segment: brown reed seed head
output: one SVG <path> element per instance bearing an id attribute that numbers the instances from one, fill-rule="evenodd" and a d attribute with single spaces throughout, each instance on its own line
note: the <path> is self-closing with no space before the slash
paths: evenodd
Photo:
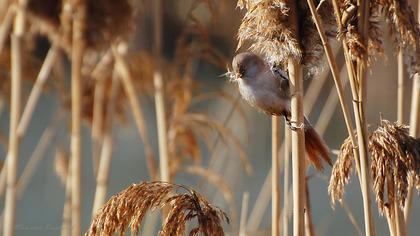
<path id="1" fill-rule="evenodd" d="M 84 30 L 84 38 L 87 47 L 96 50 L 102 50 L 108 48 L 112 42 L 120 38 L 125 38 L 134 27 L 134 13 L 135 11 L 130 0 L 114 1 L 116 0 L 103 0 L 99 1 L 93 0 L 86 0 L 86 24 Z M 49 32 L 56 34 L 61 34 L 60 26 L 64 23 L 60 17 L 63 7 L 67 0 L 49 0 L 45 1 L 33 0 L 29 0 L 28 5 L 29 12 L 48 24 L 50 28 Z"/>
<path id="2" fill-rule="evenodd" d="M 411 180 L 419 179 L 420 171 L 420 140 L 414 138 L 408 135 L 408 127 L 396 123 L 392 123 L 386 120 L 381 120 L 381 125 L 369 136 L 369 148 L 371 152 L 372 163 L 371 163 L 372 177 L 374 181 L 374 189 L 379 210 L 382 214 L 387 206 L 395 201 L 399 203 L 399 207 L 403 208 L 404 206 L 408 188 Z M 394 185 L 394 192 L 390 191 L 389 185 Z M 385 194 L 387 198 L 388 204 L 386 204 Z M 415 184 L 418 186 L 418 182 Z"/>
<path id="3" fill-rule="evenodd" d="M 310 78 L 316 76 L 323 70 L 323 63 L 319 63 L 324 54 L 324 49 L 316 27 L 312 19 L 311 13 L 305 0 L 298 1 L 298 27 L 299 31 L 297 36 L 292 33 L 291 28 L 290 8 L 287 5 L 286 1 L 276 0 L 265 0 L 254 3 L 253 1 L 241 0 L 237 4 L 241 9 L 246 7 L 247 11 L 242 21 L 238 34 L 238 48 L 240 48 L 244 41 L 248 40 L 252 42 L 250 49 L 265 56 L 270 62 L 285 66 L 289 58 L 293 58 L 301 62 L 303 68 L 304 78 Z M 334 19 L 331 2 L 325 1 L 315 1 L 318 13 L 323 21 L 327 36 L 332 37 L 336 36 L 337 28 Z"/>
<path id="4" fill-rule="evenodd" d="M 293 33 L 291 29 L 288 15 L 290 10 L 285 1 L 279 0 L 264 0 L 256 2 L 249 0 L 242 0 L 238 2 L 238 6 L 247 6 L 247 10 L 239 28 L 238 35 L 238 48 L 240 48 L 244 42 L 248 40 L 252 42 L 250 49 L 264 55 L 268 60 L 278 64 L 286 64 L 288 59 L 293 58 L 300 61 L 302 57 L 302 51 L 297 38 Z"/>
<path id="5" fill-rule="evenodd" d="M 397 202 L 399 207 L 403 208 L 406 200 L 408 188 L 412 184 L 420 190 L 420 139 L 412 138 L 409 134 L 407 126 L 401 125 L 397 123 L 392 123 L 386 120 L 381 120 L 381 124 L 369 137 L 369 150 L 371 154 L 371 172 L 376 199 L 380 213 L 383 214 L 389 205 Z M 330 195 L 333 206 L 336 200 L 340 200 L 343 198 L 344 188 L 349 179 L 349 173 L 352 167 L 353 155 L 353 148 L 350 139 L 347 137 L 342 146 L 337 161 L 334 165 L 328 190 Z"/>
<path id="6" fill-rule="evenodd" d="M 331 199 L 331 204 L 334 209 L 336 199 L 337 200 L 342 200 L 344 193 L 344 187 L 348 184 L 350 175 L 350 171 L 352 170 L 354 157 L 353 154 L 353 147 L 350 136 L 344 140 L 342 145 L 337 159 L 333 167 L 329 185 L 328 189 Z"/>
<path id="7" fill-rule="evenodd" d="M 349 48 L 350 57 L 354 60 L 359 59 L 367 59 L 369 65 L 376 56 L 383 56 L 384 51 L 382 42 L 383 34 L 379 26 L 379 22 L 384 14 L 388 25 L 389 33 L 395 44 L 396 52 L 400 47 L 404 50 L 405 62 L 408 67 L 409 76 L 411 76 L 420 71 L 420 27 L 417 21 L 414 13 L 407 0 L 376 0 L 370 1 L 369 7 L 370 15 L 369 21 L 368 44 L 367 46 L 363 44 L 362 37 L 358 29 L 357 8 L 357 0 L 339 0 L 340 13 L 342 17 L 341 22 L 343 26 L 345 41 Z M 367 51 L 368 58 L 363 57 Z"/>
<path id="8" fill-rule="evenodd" d="M 318 75 L 323 71 L 325 63 L 322 62 L 325 51 L 320 37 L 306 0 L 301 0 L 299 3 L 299 23 L 300 37 L 303 53 L 302 61 L 303 69 L 303 74 L 305 78 L 311 78 Z M 328 1 L 314 1 L 317 7 L 317 11 L 322 21 L 327 36 L 334 39 L 337 34 L 337 29 L 335 19 L 333 13 L 333 9 L 332 4 Z"/>
<path id="9" fill-rule="evenodd" d="M 144 182 L 139 184 L 134 184 L 121 192 L 113 196 L 103 207 L 95 217 L 89 229 L 85 235 L 110 235 L 114 233 L 124 234 L 130 225 L 132 233 L 138 234 L 141 228 L 141 223 L 147 212 L 147 211 L 166 206 L 170 208 L 169 212 L 162 229 L 159 234 L 163 236 L 178 235 L 182 235 L 185 231 L 185 224 L 196 217 L 198 225 L 191 230 L 190 235 L 197 235 L 202 232 L 205 235 L 224 235 L 222 225 L 222 221 L 230 222 L 227 216 L 222 210 L 209 204 L 208 201 L 197 192 L 184 186 L 161 182 Z M 183 190 L 187 192 L 183 194 L 173 194 L 177 190 Z"/>
<path id="10" fill-rule="evenodd" d="M 405 57 L 405 62 L 408 67 L 409 76 L 412 76 L 416 73 L 420 72 L 420 26 L 414 13 L 407 0 L 376 0 L 377 4 L 381 6 L 387 22 L 389 31 L 397 49 L 403 49 Z"/>

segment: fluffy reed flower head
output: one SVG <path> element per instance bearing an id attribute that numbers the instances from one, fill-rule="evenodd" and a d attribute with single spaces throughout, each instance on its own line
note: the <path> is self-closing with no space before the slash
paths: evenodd
<path id="1" fill-rule="evenodd" d="M 201 233 L 205 235 L 224 235 L 222 225 L 222 221 L 230 222 L 228 216 L 220 209 L 211 205 L 206 199 L 197 192 L 189 188 L 179 185 L 162 182 L 144 182 L 139 184 L 134 184 L 121 192 L 115 195 L 109 200 L 95 217 L 89 229 L 85 235 L 110 235 L 114 233 L 124 234 L 130 225 L 132 233 L 137 234 L 141 228 L 141 223 L 147 212 L 147 211 L 168 206 L 170 209 L 162 229 L 159 234 L 163 236 L 176 235 L 183 235 L 185 231 L 186 223 L 196 217 L 198 225 L 190 231 L 190 235 L 197 235 Z M 185 190 L 186 193 L 170 194 L 178 190 Z"/>
<path id="2" fill-rule="evenodd" d="M 410 182 L 413 182 L 415 186 L 419 189 L 420 185 L 420 140 L 409 136 L 407 127 L 396 123 L 392 123 L 386 120 L 381 120 L 381 124 L 369 137 L 369 150 L 371 153 L 371 165 L 373 184 L 376 195 L 376 199 L 380 213 L 385 212 L 387 205 L 397 202 L 400 208 L 404 207 L 405 200 L 407 196 L 407 192 Z M 353 147 L 349 138 L 347 138 L 341 148 L 338 160 L 334 165 L 329 187 L 329 191 L 332 203 L 343 198 L 344 187 L 348 182 L 350 169 L 352 168 L 353 154 Z"/>
<path id="3" fill-rule="evenodd" d="M 405 57 L 405 62 L 408 67 L 408 71 L 411 77 L 416 73 L 420 73 L 420 26 L 417 20 L 413 10 L 409 5 L 407 0 L 376 0 L 381 7 L 383 12 L 385 15 L 388 26 L 389 32 L 394 42 L 397 49 L 399 48 L 403 49 Z"/>
<path id="4" fill-rule="evenodd" d="M 286 69 L 287 60 L 293 58 L 301 62 L 305 78 L 311 78 L 319 74 L 323 68 L 323 63 L 321 63 L 324 53 L 322 43 L 308 7 L 306 1 L 298 1 L 297 7 L 299 16 L 298 19 L 298 35 L 293 34 L 291 27 L 290 9 L 283 0 L 264 0 L 255 2 L 250 0 L 240 0 L 237 5 L 241 8 L 246 8 L 247 11 L 243 19 L 238 32 L 238 48 L 240 48 L 245 41 L 251 41 L 251 50 L 261 54 L 267 58 L 267 60 L 274 64 L 281 65 Z M 326 1 L 315 1 L 319 15 L 323 21 L 328 36 L 334 37 L 336 33 L 336 28 L 331 4 Z"/>
<path id="5" fill-rule="evenodd" d="M 416 177 L 417 180 L 420 173 L 420 140 L 414 138 L 409 136 L 407 127 L 396 123 L 392 123 L 386 120 L 381 120 L 381 124 L 379 128 L 372 133 L 369 139 L 369 148 L 372 154 L 371 171 L 372 169 L 372 177 L 374 181 L 374 189 L 379 210 L 383 213 L 386 205 L 385 194 L 389 203 L 393 203 L 395 199 L 402 209 L 404 206 L 410 181 L 410 178 Z M 394 192 L 391 191 L 390 185 L 394 185 Z"/>
<path id="6" fill-rule="evenodd" d="M 247 6 L 247 11 L 243 19 L 238 32 L 238 48 L 240 48 L 244 42 L 248 40 L 252 41 L 251 50 L 259 52 L 268 58 L 269 61 L 280 64 L 285 64 L 290 57 L 300 61 L 302 57 L 302 50 L 296 35 L 292 32 L 288 18 L 289 9 L 283 0 L 263 0 L 259 1 L 245 0 L 237 2 L 239 7 Z"/>
<path id="7" fill-rule="evenodd" d="M 369 63 L 378 55 L 383 55 L 384 50 L 382 43 L 383 34 L 378 23 L 383 15 L 388 25 L 389 33 L 395 44 L 396 51 L 401 48 L 405 56 L 405 62 L 408 68 L 408 73 L 412 76 L 420 71 L 420 27 L 417 21 L 414 13 L 407 0 L 374 0 L 369 3 L 369 15 L 368 44 L 364 45 L 358 28 L 357 9 L 357 0 L 340 0 L 339 2 L 341 17 L 341 22 L 343 26 L 344 38 L 349 48 L 350 55 L 353 60 L 360 59 L 367 59 Z M 364 57 L 367 52 L 368 58 Z"/>
<path id="8" fill-rule="evenodd" d="M 84 39 L 87 47 L 92 49 L 99 50 L 108 48 L 111 43 L 120 38 L 125 38 L 134 26 L 134 8 L 129 0 L 118 1 L 110 0 L 103 0 L 99 1 L 93 0 L 86 0 L 86 24 L 84 28 Z M 67 24 L 61 16 L 65 8 L 67 8 L 72 5 L 66 0 L 49 0 L 45 1 L 33 0 L 29 0 L 28 5 L 29 12 L 34 16 L 39 18 L 44 21 L 49 29 L 46 31 L 51 34 L 58 35 L 63 34 L 63 24 Z M 69 37 L 69 35 L 62 35 L 58 38 Z"/>
<path id="9" fill-rule="evenodd" d="M 350 177 L 350 172 L 353 166 L 353 147 L 350 136 L 346 139 L 345 139 L 342 145 L 336 162 L 333 167 L 330 181 L 328 189 L 331 199 L 331 204 L 333 208 L 335 205 L 335 201 L 343 199 L 344 191 L 344 187 L 348 184 Z"/>

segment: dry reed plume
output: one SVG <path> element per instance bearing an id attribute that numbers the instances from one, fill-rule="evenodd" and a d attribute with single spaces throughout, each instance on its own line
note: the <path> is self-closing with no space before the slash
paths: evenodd
<path id="1" fill-rule="evenodd" d="M 420 70 L 419 64 L 420 52 L 420 29 L 414 13 L 407 0 L 378 0 L 370 1 L 369 8 L 370 20 L 369 18 L 368 41 L 367 47 L 364 45 L 358 27 L 357 10 L 357 5 L 356 0 L 339 0 L 339 5 L 341 13 L 341 23 L 343 27 L 340 32 L 343 36 L 348 46 L 350 55 L 353 60 L 360 59 L 367 59 L 371 61 L 378 55 L 383 55 L 384 50 L 382 41 L 383 33 L 379 25 L 381 17 L 385 17 L 387 24 L 389 33 L 395 45 L 396 49 L 400 48 L 404 50 L 405 61 L 410 77 Z M 369 58 L 363 58 L 366 51 Z"/>
<path id="2" fill-rule="evenodd" d="M 404 207 L 410 180 L 414 181 L 416 187 L 419 189 L 420 185 L 420 140 L 409 136 L 408 127 L 397 123 L 392 123 L 386 120 L 381 120 L 381 124 L 369 137 L 369 149 L 372 154 L 371 168 L 374 190 L 376 194 L 376 199 L 380 213 L 384 213 L 386 208 L 396 200 L 400 208 Z M 344 142 L 340 150 L 337 161 L 334 166 L 328 189 L 331 197 L 332 204 L 335 204 L 335 200 L 339 200 L 343 199 L 344 189 L 349 180 L 349 176 L 354 158 L 352 149 L 354 148 L 348 138 Z M 389 184 L 395 184 L 395 192 L 389 189 Z"/>
<path id="3" fill-rule="evenodd" d="M 270 0 L 256 1 L 240 0 L 237 5 L 242 9 L 246 8 L 247 11 L 241 23 L 238 33 L 238 49 L 247 41 L 252 42 L 250 49 L 263 55 L 271 62 L 286 67 L 287 60 L 292 58 L 300 61 L 303 67 L 303 73 L 305 78 L 312 78 L 318 75 L 323 69 L 323 63 L 321 63 L 324 53 L 322 43 L 311 17 L 306 1 L 298 1 L 298 12 L 299 16 L 298 23 L 299 35 L 294 35 L 290 27 L 291 21 L 289 14 L 290 8 L 284 0 Z M 333 16 L 332 5 L 327 1 L 316 1 L 317 9 L 325 25 L 326 32 L 329 37 L 335 37 L 337 30 Z"/>
<path id="4" fill-rule="evenodd" d="M 144 182 L 139 184 L 134 184 L 121 192 L 115 195 L 109 200 L 95 217 L 89 229 L 85 235 L 110 235 L 114 233 L 124 234 L 130 226 L 132 235 L 137 234 L 141 231 L 141 224 L 148 211 L 166 206 L 170 209 L 159 235 L 183 235 L 186 230 L 186 223 L 196 218 L 198 225 L 190 229 L 190 235 L 198 235 L 201 233 L 204 235 L 224 235 L 222 224 L 223 220 L 229 223 L 229 218 L 223 211 L 216 207 L 211 205 L 204 197 L 194 190 L 181 185 L 172 184 L 163 182 Z M 173 193 L 180 190 L 186 191 L 184 193 Z"/>
<path id="5" fill-rule="evenodd" d="M 116 2 L 112 0 L 104 0 L 100 2 L 89 0 L 86 3 L 86 25 L 84 29 L 83 36 L 87 47 L 91 49 L 102 50 L 109 48 L 111 43 L 119 39 L 125 39 L 134 27 L 133 24 L 133 18 L 135 11 L 130 1 L 120 1 Z M 62 39 L 66 42 L 71 42 L 71 35 L 66 35 L 63 24 L 67 24 L 63 20 L 61 15 L 64 10 L 74 11 L 73 6 L 69 5 L 69 1 L 65 0 L 52 0 L 44 1 L 30 0 L 28 3 L 28 9 L 32 16 L 40 19 L 44 32 L 48 33 L 51 39 L 57 38 Z"/>

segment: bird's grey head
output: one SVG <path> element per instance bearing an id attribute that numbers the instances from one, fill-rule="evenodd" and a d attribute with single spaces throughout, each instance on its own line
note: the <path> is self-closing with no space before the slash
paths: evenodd
<path id="1" fill-rule="evenodd" d="M 257 55 L 253 53 L 248 52 L 244 52 L 239 54 L 235 56 L 232 63 L 233 71 L 234 72 L 236 77 L 238 78 L 245 79 L 251 79 L 255 77 L 260 71 L 264 66 L 264 61 Z"/>

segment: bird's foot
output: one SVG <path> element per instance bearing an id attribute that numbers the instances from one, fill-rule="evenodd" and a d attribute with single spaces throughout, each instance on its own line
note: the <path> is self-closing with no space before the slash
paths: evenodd
<path id="1" fill-rule="evenodd" d="M 299 123 L 295 121 L 293 121 L 286 119 L 286 122 L 289 127 L 292 131 L 297 131 L 299 129 L 304 129 L 305 127 L 304 123 Z"/>

